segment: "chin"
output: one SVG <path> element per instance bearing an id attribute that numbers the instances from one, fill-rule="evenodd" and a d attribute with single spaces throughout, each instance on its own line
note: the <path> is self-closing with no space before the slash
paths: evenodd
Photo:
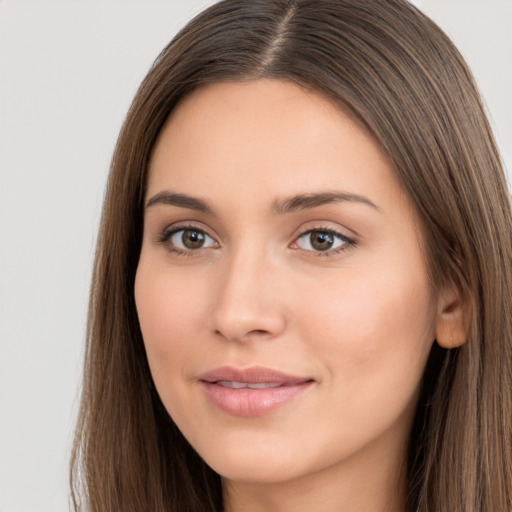
<path id="1" fill-rule="evenodd" d="M 281 460 L 277 465 L 272 461 L 267 461 L 257 460 L 249 462 L 246 460 L 223 460 L 217 465 L 211 465 L 212 469 L 218 473 L 223 479 L 235 482 L 241 482 L 249 484 L 277 484 L 296 479 L 304 475 L 298 469 L 296 463 L 287 463 Z"/>
<path id="2" fill-rule="evenodd" d="M 217 442 L 204 450 L 198 449 L 199 454 L 211 468 L 223 478 L 232 481 L 267 484 L 277 483 L 300 477 L 304 469 L 298 462 L 300 451 L 281 445 L 277 446 L 273 443 L 255 441 L 251 443 L 227 443 Z M 302 462 L 306 461 L 301 457 Z"/>

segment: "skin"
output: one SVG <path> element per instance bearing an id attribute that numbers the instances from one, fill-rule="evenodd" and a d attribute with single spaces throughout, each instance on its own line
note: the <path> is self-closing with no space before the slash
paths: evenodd
<path id="1" fill-rule="evenodd" d="M 404 511 L 403 463 L 421 378 L 433 340 L 457 337 L 457 296 L 450 290 L 435 297 L 429 284 L 414 207 L 396 180 L 391 163 L 371 137 L 354 120 L 321 96 L 280 80 L 259 80 L 250 82 L 213 84 L 196 90 L 178 105 L 160 134 L 151 159 L 146 201 L 167 190 L 201 199 L 209 208 L 201 212 L 191 204 L 148 203 L 145 214 L 143 244 L 136 278 L 135 297 L 151 373 L 165 407 L 187 439 L 210 466 L 222 476 L 227 511 Z M 302 395 L 265 415 L 245 417 L 226 413 L 211 403 L 198 379 L 203 372 L 226 365 L 242 368 L 260 365 L 314 381 Z M 276 212 L 275 205 L 293 196 L 333 191 L 362 196 L 364 200 L 339 200 L 295 211 Z M 352 244 L 334 236 L 335 250 L 314 250 L 308 230 L 331 230 L 351 239 Z M 204 232 L 204 246 L 195 249 L 179 248 L 183 228 Z"/>

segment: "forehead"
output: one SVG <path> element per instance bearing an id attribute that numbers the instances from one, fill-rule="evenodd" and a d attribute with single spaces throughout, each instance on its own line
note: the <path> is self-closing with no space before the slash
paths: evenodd
<path id="1" fill-rule="evenodd" d="M 403 195 L 387 156 L 369 134 L 352 118 L 323 96 L 288 82 L 264 79 L 250 82 L 233 82 L 212 84 L 200 88 L 189 95 L 177 106 L 163 128 L 152 155 L 148 185 L 148 197 L 166 188 L 189 194 L 209 197 L 214 201 L 234 202 L 238 198 L 257 198 L 272 200 L 298 193 L 330 189 L 342 189 L 354 193 L 375 195 L 375 203 L 400 200 Z"/>

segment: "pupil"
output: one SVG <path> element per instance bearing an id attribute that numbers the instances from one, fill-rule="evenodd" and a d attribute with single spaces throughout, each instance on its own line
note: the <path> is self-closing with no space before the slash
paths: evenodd
<path id="1" fill-rule="evenodd" d="M 199 248 L 203 245 L 204 241 L 204 234 L 199 231 L 185 230 L 182 236 L 182 241 L 184 246 L 190 249 L 195 249 Z"/>
<path id="2" fill-rule="evenodd" d="M 312 247 L 319 251 L 323 251 L 327 250 L 331 248 L 334 242 L 332 234 L 325 232 L 315 232 L 311 234 L 311 239 L 310 239 Z"/>

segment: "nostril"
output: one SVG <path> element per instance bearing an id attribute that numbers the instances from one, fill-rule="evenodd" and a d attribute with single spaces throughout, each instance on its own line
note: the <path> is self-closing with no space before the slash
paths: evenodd
<path id="1" fill-rule="evenodd" d="M 229 335 L 229 333 L 223 333 L 220 329 L 215 330 L 215 335 L 227 339 L 238 341 L 247 341 L 252 338 L 258 338 L 269 337 L 272 335 L 269 331 L 262 329 L 255 329 L 238 335 L 234 332 Z"/>
<path id="2" fill-rule="evenodd" d="M 247 336 L 252 335 L 250 334 L 262 335 L 266 335 L 270 334 L 269 332 L 265 330 L 257 329 L 258 330 L 253 330 L 248 333 Z"/>

